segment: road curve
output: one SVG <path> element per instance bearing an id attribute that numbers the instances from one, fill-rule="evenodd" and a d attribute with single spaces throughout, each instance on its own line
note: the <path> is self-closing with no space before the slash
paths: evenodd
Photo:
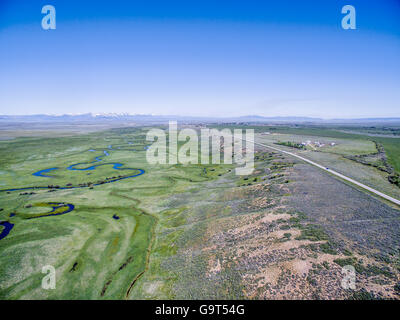
<path id="1" fill-rule="evenodd" d="M 330 173 L 340 178 L 358 186 L 383 198 L 387 200 L 400 206 L 400 200 L 396 199 L 381 192 L 361 183 L 355 180 L 335 171 L 303 157 L 291 152 L 282 150 L 278 148 L 264 144 L 249 140 L 245 140 L 245 141 L 252 142 L 256 145 L 258 145 L 292 156 L 312 165 Z"/>

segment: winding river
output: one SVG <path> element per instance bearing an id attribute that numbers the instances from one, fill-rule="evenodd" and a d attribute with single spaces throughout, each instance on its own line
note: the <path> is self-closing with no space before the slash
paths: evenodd
<path id="1" fill-rule="evenodd" d="M 128 176 L 115 178 L 111 180 L 102 181 L 101 183 L 95 183 L 90 186 L 95 186 L 103 184 L 115 182 L 121 180 L 139 176 L 145 173 L 145 170 L 133 168 L 122 168 L 124 164 L 116 162 L 99 164 L 93 165 L 89 165 L 103 160 L 104 157 L 98 156 L 93 160 L 95 161 L 73 164 L 66 168 L 70 170 L 84 171 L 93 170 L 100 166 L 108 165 L 112 165 L 112 168 L 116 170 L 134 170 L 138 172 Z M 62 215 L 71 212 L 75 208 L 73 204 L 70 204 L 51 202 L 46 204 L 52 208 L 52 210 L 46 213 L 25 217 L 25 219 L 31 219 L 51 216 Z M 7 221 L 0 221 L 0 225 L 4 227 L 0 234 L 0 240 L 7 236 L 14 226 L 14 224 Z M 55 177 L 45 174 L 60 168 L 54 167 L 52 168 L 44 169 L 33 173 L 32 176 L 47 178 L 53 178 Z M 34 187 L 13 188 L 0 190 L 0 192 L 9 191 L 17 191 L 33 189 L 49 189 L 49 187 L 34 186 Z M 54 187 L 54 189 L 73 189 L 89 187 L 89 185 L 84 186 L 78 186 Z M 90 166 L 83 168 L 77 168 L 77 166 L 86 164 Z M 109 152 L 107 150 L 103 150 L 104 156 L 109 156 Z M 113 218 L 117 220 L 120 218 L 115 214 L 114 214 Z M 110 144 L 107 149 L 113 150 Z M 93 149 L 88 150 L 91 152 L 97 151 Z M 14 212 L 10 216 L 11 217 L 15 216 Z"/>
<path id="2" fill-rule="evenodd" d="M 42 218 L 43 217 L 53 216 L 62 215 L 70 212 L 74 210 L 75 206 L 73 204 L 69 204 L 54 202 L 50 202 L 46 204 L 52 208 L 52 210 L 46 213 L 35 215 L 30 217 L 26 217 L 26 219 Z"/>
<path id="3" fill-rule="evenodd" d="M 70 165 L 67 169 L 70 170 L 82 171 L 95 170 L 97 167 L 107 165 L 112 165 L 112 168 L 116 170 L 134 170 L 138 172 L 135 174 L 123 177 L 120 177 L 110 180 L 92 184 L 92 186 L 96 186 L 100 185 L 114 182 L 125 179 L 136 177 L 141 175 L 145 173 L 145 170 L 141 169 L 133 168 L 122 168 L 124 165 L 121 163 L 116 162 L 93 165 L 83 168 L 76 168 L 80 165 L 90 164 L 102 161 L 104 156 L 105 156 L 109 156 L 109 152 L 107 150 L 103 150 L 104 155 L 95 157 L 94 161 L 88 162 L 78 163 Z M 45 174 L 55 170 L 59 169 L 57 166 L 52 168 L 45 169 L 32 173 L 33 176 L 40 177 L 49 178 L 53 178 L 55 177 Z M 32 187 L 12 188 L 8 189 L 4 189 L 0 190 L 0 192 L 11 191 L 19 191 L 37 189 L 49 189 L 49 186 L 34 186 Z M 68 189 L 85 188 L 90 186 L 67 186 L 65 187 L 57 187 L 53 189 Z M 109 150 L 113 150 L 111 144 L 108 147 Z M 91 152 L 97 151 L 93 149 L 88 150 Z"/>
<path id="4" fill-rule="evenodd" d="M 15 225 L 7 221 L 2 221 L 1 220 L 0 225 L 4 227 L 1 233 L 0 234 L 0 240 L 6 237 L 14 226 Z"/>

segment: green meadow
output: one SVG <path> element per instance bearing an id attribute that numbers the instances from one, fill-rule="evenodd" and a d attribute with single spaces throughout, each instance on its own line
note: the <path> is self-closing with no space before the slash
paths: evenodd
<path id="1" fill-rule="evenodd" d="M 197 184 L 213 180 L 230 171 L 231 167 L 206 165 L 149 165 L 146 160 L 146 146 L 150 145 L 145 139 L 146 131 L 139 129 L 114 129 L 108 131 L 65 137 L 18 138 L 0 142 L 0 221 L 5 221 L 13 225 L 8 235 L 0 240 L 0 298 L 5 299 L 125 299 L 134 291 L 136 284 L 147 270 L 151 251 L 154 244 L 156 228 L 176 227 L 186 222 L 178 213 L 181 209 L 170 210 L 159 203 L 173 195 L 181 193 Z M 56 268 L 56 290 L 43 290 L 41 284 L 43 277 L 42 268 L 47 264 Z M 171 254 L 169 249 L 162 252 L 164 256 Z M 5 226 L 0 226 L 0 233 L 4 230 Z M 33 174 L 41 171 L 39 176 Z M 42 171 L 51 168 L 47 173 Z"/>

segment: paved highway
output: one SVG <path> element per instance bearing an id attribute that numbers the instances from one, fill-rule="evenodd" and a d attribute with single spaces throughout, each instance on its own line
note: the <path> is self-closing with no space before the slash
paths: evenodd
<path id="1" fill-rule="evenodd" d="M 256 145 L 259 145 L 276 151 L 282 153 L 292 156 L 312 165 L 330 173 L 340 178 L 358 186 L 385 199 L 400 206 L 400 200 L 396 199 L 370 187 L 359 182 L 340 173 L 319 164 L 294 153 L 287 151 L 268 145 L 260 143 L 254 141 L 246 140 L 247 141 L 252 142 Z"/>

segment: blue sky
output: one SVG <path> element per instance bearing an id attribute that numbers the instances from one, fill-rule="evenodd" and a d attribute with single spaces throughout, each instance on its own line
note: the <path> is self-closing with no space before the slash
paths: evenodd
<path id="1" fill-rule="evenodd" d="M 0 114 L 75 113 L 127 112 L 133 114 L 168 114 L 210 116 L 233 116 L 253 114 L 268 116 L 311 116 L 327 118 L 374 117 L 400 117 L 400 1 L 343 1 L 339 0 L 301 1 L 215 1 L 123 1 L 52 1 L 10 1 L 0 0 Z M 357 30 L 343 30 L 341 26 L 341 7 L 349 3 L 356 8 Z M 41 7 L 51 3 L 56 9 L 57 29 L 44 31 L 41 27 Z"/>

